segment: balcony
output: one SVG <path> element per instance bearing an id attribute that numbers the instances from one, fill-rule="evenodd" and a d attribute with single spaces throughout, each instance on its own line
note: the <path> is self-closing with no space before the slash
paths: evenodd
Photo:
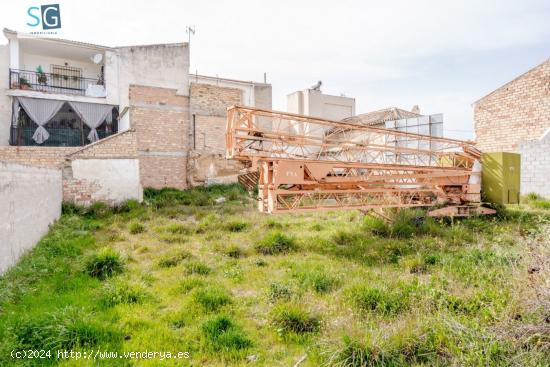
<path id="1" fill-rule="evenodd" d="M 32 146 L 55 147 L 71 147 L 84 146 L 93 142 L 90 138 L 91 129 L 83 120 L 81 116 L 73 109 L 69 103 L 64 103 L 60 109 L 47 123 L 42 126 L 47 130 L 48 136 L 46 140 L 39 143 L 33 138 L 38 126 L 23 108 L 19 108 L 14 117 L 15 124 L 11 124 L 10 135 L 10 145 L 15 146 Z M 118 108 L 114 107 L 111 112 L 109 118 L 105 118 L 96 128 L 98 141 L 118 132 Z"/>
<path id="2" fill-rule="evenodd" d="M 32 71 L 26 70 L 10 69 L 9 76 L 9 89 L 29 90 L 50 93 L 64 94 L 95 97 L 105 97 L 106 94 L 103 80 L 99 79 L 86 78 L 82 77 L 76 72 L 72 75 L 69 73 L 47 73 L 40 71 Z"/>

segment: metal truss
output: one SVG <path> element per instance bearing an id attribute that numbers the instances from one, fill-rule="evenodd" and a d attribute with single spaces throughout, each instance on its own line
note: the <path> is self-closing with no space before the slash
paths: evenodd
<path id="1" fill-rule="evenodd" d="M 228 109 L 226 139 L 226 158 L 250 162 L 250 172 L 259 172 L 258 184 L 260 201 L 259 209 L 268 213 L 342 209 L 359 209 L 364 210 L 394 207 L 399 208 L 480 202 L 480 184 L 470 184 L 472 177 L 479 176 L 480 172 L 474 172 L 474 162 L 480 158 L 480 152 L 469 142 L 375 127 L 358 125 L 287 113 L 246 107 L 234 106 Z"/>

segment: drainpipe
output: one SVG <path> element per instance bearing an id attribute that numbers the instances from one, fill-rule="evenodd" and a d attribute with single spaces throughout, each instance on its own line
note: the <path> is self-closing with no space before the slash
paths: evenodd
<path id="1" fill-rule="evenodd" d="M 193 149 L 196 150 L 196 116 L 194 113 L 192 116 L 192 125 L 193 143 Z"/>

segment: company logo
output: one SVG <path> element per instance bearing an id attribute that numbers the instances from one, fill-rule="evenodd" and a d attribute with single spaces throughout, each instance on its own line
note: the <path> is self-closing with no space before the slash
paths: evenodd
<path id="1" fill-rule="evenodd" d="M 41 26 L 43 30 L 57 29 L 61 28 L 61 23 L 60 8 L 59 4 L 49 4 L 51 5 L 32 6 L 27 9 L 27 13 L 30 19 L 27 23 L 28 26 L 33 27 L 37 27 Z"/>

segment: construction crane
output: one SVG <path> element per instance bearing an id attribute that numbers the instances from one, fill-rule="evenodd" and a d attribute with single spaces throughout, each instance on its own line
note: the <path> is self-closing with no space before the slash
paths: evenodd
<path id="1" fill-rule="evenodd" d="M 258 179 L 259 211 L 268 213 L 299 212 L 340 209 L 357 209 L 365 211 L 389 208 L 432 207 L 429 216 L 466 216 L 474 214 L 492 214 L 494 210 L 481 206 L 480 183 L 481 168 L 480 153 L 471 142 L 376 127 L 359 125 L 295 114 L 240 106 L 228 107 L 226 138 L 226 157 L 244 162 L 248 172 L 257 173 Z"/>

